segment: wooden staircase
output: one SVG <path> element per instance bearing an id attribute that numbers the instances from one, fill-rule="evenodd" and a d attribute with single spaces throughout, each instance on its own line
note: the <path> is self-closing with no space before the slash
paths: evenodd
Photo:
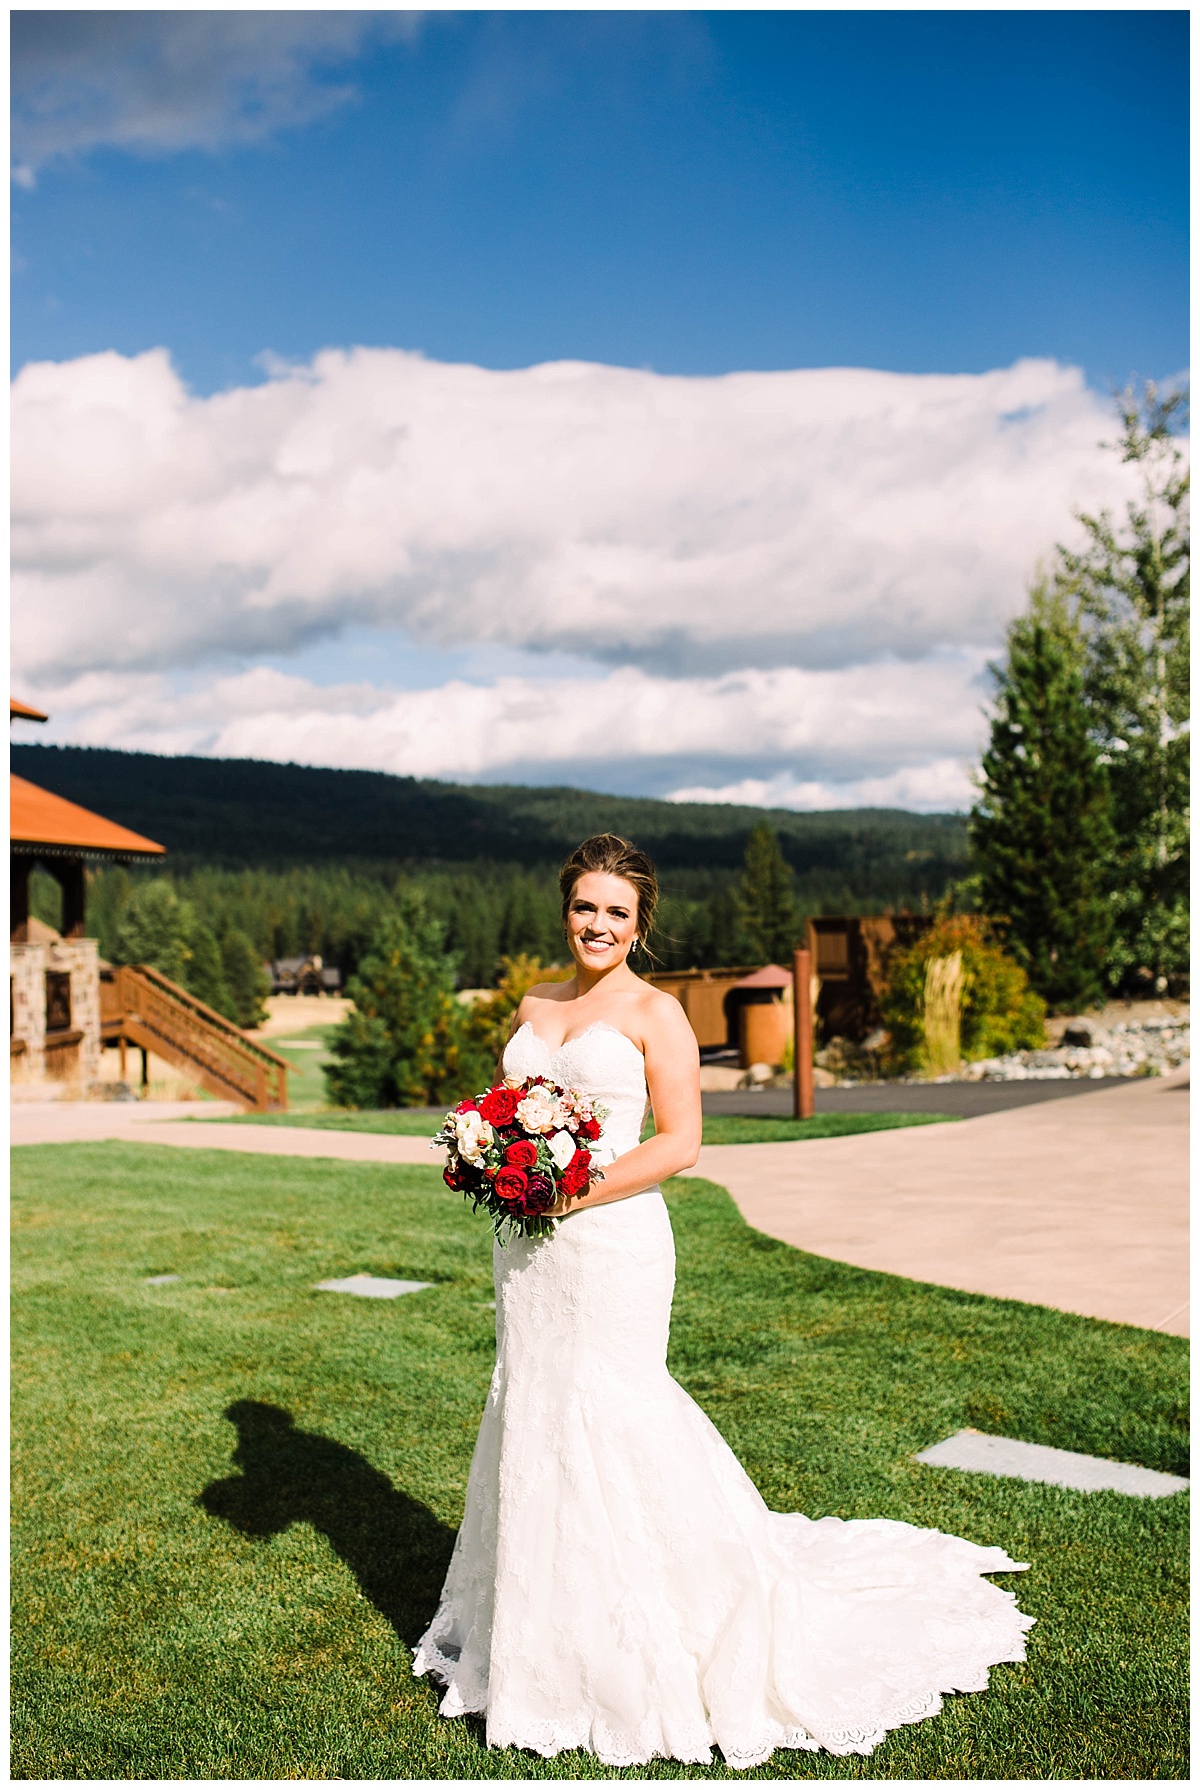
<path id="1" fill-rule="evenodd" d="M 103 967 L 101 974 L 101 1040 L 150 1052 L 178 1069 L 191 1073 L 208 1092 L 258 1112 L 287 1110 L 287 1061 L 246 1036 L 235 1025 L 156 970 L 147 966 Z"/>

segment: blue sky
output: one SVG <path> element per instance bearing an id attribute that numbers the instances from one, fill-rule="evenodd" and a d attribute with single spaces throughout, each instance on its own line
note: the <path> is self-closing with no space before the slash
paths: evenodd
<path id="1" fill-rule="evenodd" d="M 981 670 L 1039 552 L 1069 528 L 1072 504 L 1111 494 L 1110 469 L 1083 450 L 1102 436 L 1102 395 L 1132 376 L 1169 378 L 1187 365 L 1187 14 L 1180 12 L 181 14 L 26 13 L 14 15 L 13 363 L 61 362 L 51 386 L 73 453 L 101 440 L 92 357 L 115 352 L 129 429 L 154 431 L 174 416 L 228 462 L 228 409 L 204 401 L 242 392 L 236 429 L 363 440 L 368 387 L 341 363 L 314 370 L 318 351 L 365 346 L 392 410 L 386 442 L 415 430 L 413 352 L 444 375 L 423 416 L 462 400 L 456 447 L 482 480 L 517 429 L 533 476 L 626 407 L 599 465 L 646 450 L 650 467 L 704 431 L 712 451 L 642 515 L 629 492 L 556 536 L 549 518 L 504 511 L 486 542 L 457 506 L 455 448 L 424 450 L 447 469 L 428 517 L 367 567 L 351 553 L 318 594 L 285 586 L 280 546 L 223 547 L 197 584 L 141 551 L 150 523 L 113 497 L 111 532 L 68 593 L 50 537 L 72 525 L 50 468 L 34 499 L 28 568 L 45 613 L 65 623 L 75 600 L 117 622 L 150 589 L 163 615 L 142 649 L 95 647 L 90 662 L 24 646 L 18 593 L 17 665 L 56 702 L 64 738 L 108 727 L 166 748 L 336 751 L 323 695 L 298 733 L 283 723 L 303 694 L 252 682 L 266 672 L 315 689 L 354 684 L 360 720 L 383 715 L 393 692 L 468 682 L 486 712 L 502 678 L 582 689 L 620 676 L 713 678 L 723 668 L 848 677 L 856 666 L 962 662 L 961 745 L 911 743 L 907 766 L 887 758 L 896 715 L 882 703 L 879 745 L 845 754 L 742 737 L 717 703 L 708 749 L 687 741 L 625 754 L 577 741 L 546 769 L 607 787 L 736 789 L 806 805 L 894 788 L 917 806 L 961 798 L 977 728 Z M 996 540 L 1028 517 L 1021 555 L 964 556 L 948 492 L 903 577 L 941 591 L 932 620 L 912 595 L 910 636 L 887 624 L 890 571 L 912 545 L 886 535 L 836 568 L 814 535 L 782 548 L 772 492 L 792 478 L 800 494 L 822 487 L 846 452 L 824 384 L 790 376 L 834 367 L 914 376 L 907 386 L 877 382 L 865 455 L 892 454 L 864 506 L 907 455 L 888 431 L 898 403 L 940 416 L 946 375 L 974 375 L 976 397 L 944 439 L 1005 491 Z M 669 595 L 698 549 L 680 514 L 713 495 L 704 481 L 742 415 L 722 374 L 780 374 L 751 404 L 760 419 L 788 398 L 797 435 L 763 424 L 729 465 L 760 534 L 737 540 L 740 570 L 723 585 L 732 535 L 683 599 Z M 454 365 L 502 372 L 561 360 L 641 373 L 642 385 L 583 382 L 578 415 L 550 414 L 526 376 L 459 389 Z M 980 444 L 1018 416 L 1033 418 L 1023 453 L 1055 494 L 1061 527 Z M 442 766 L 445 775 L 539 775 L 528 741 Z M 605 629 L 559 625 L 537 565 L 570 566 L 562 602 L 600 602 Z M 708 610 L 757 605 L 772 612 L 757 646 L 721 632 Z M 370 760 L 403 770 L 416 721 L 392 718 Z M 857 647 L 832 650 L 828 610 L 853 586 Z M 173 734 L 151 691 L 170 709 L 182 694 L 215 719 Z M 998 397 L 993 375 L 1031 361 L 1044 367 L 1028 393 Z M 194 446 L 163 505 L 195 511 Z M 938 441 L 922 426 L 923 451 L 909 512 L 928 496 Z M 262 481 L 245 468 L 217 504 L 223 518 Z M 846 694 L 804 686 L 815 711 L 838 713 Z M 669 376 L 690 382 L 658 448 L 645 443 L 681 391 Z M 396 504 L 414 492 L 414 466 L 393 462 Z M 137 358 L 159 348 L 170 360 L 157 382 Z M 503 591 L 502 610 L 479 620 L 482 588 Z M 658 552 L 674 573 L 630 568 L 642 552 Z M 639 632 L 627 616 L 640 606 L 662 622 Z M 276 717 L 253 738 L 242 710 Z M 576 495 L 560 486 L 554 514 L 572 512 Z M 214 620 L 200 637 L 191 625 L 199 604 Z"/>
<path id="2" fill-rule="evenodd" d="M 329 344 L 396 345 L 498 368 L 569 357 L 687 374 L 838 364 L 917 372 L 981 371 L 1035 354 L 1082 365 L 1096 383 L 1172 372 L 1186 364 L 1187 24 L 1184 13 L 427 14 L 410 38 L 388 43 L 377 26 L 314 72 L 314 86 L 353 90 L 321 118 L 281 126 L 264 141 L 163 153 L 108 148 L 47 162 L 32 193 L 15 189 L 15 361 L 168 345 L 189 383 L 203 391 L 248 379 L 264 348 L 298 360 Z M 79 14 L 56 14 L 48 22 L 61 33 Z"/>

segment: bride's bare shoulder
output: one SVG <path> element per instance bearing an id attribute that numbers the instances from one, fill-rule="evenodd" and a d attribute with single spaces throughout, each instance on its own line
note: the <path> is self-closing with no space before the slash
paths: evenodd
<path id="1" fill-rule="evenodd" d="M 538 1006 L 547 1002 L 557 1004 L 572 997 L 571 984 L 562 982 L 535 984 L 525 994 L 518 1005 L 514 1017 L 519 1024 L 531 1018 Z"/>
<path id="2" fill-rule="evenodd" d="M 558 1003 L 576 998 L 573 978 L 566 981 L 549 982 L 535 985 L 526 992 L 525 1000 L 533 1002 L 546 1001 Z"/>
<path id="3" fill-rule="evenodd" d="M 640 1027 L 647 1039 L 657 1039 L 665 1043 L 694 1042 L 694 1035 L 689 1021 L 680 1002 L 674 996 L 647 983 L 643 983 L 638 997 L 638 1017 Z"/>

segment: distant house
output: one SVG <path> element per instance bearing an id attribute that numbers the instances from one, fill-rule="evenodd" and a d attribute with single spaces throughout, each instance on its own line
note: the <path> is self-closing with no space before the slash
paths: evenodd
<path id="1" fill-rule="evenodd" d="M 276 960 L 267 966 L 270 977 L 272 994 L 305 995 L 336 995 L 341 987 L 341 974 L 337 967 L 325 967 L 319 953 Z"/>

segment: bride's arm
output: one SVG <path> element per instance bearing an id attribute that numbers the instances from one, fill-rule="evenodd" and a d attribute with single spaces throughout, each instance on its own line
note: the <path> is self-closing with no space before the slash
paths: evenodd
<path id="1" fill-rule="evenodd" d="M 702 1122 L 697 1041 L 681 1005 L 668 995 L 650 1005 L 643 1026 L 646 1078 L 655 1120 L 655 1135 L 604 1168 L 603 1179 L 593 1183 L 586 1194 L 554 1208 L 555 1213 L 622 1200 L 694 1165 L 700 1150 Z"/>

